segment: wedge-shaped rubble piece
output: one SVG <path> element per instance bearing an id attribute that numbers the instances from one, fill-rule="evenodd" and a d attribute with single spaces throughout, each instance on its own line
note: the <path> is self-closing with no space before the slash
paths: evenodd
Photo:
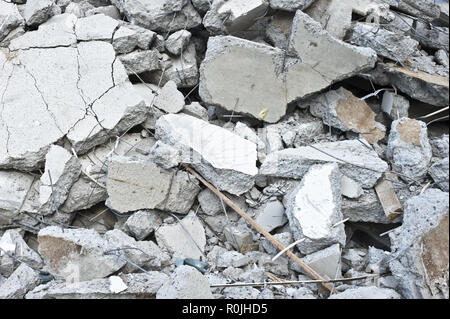
<path id="1" fill-rule="evenodd" d="M 23 170 L 33 170 L 40 167 L 50 146 L 66 135 L 72 146 L 78 153 L 85 152 L 91 148 L 107 141 L 110 134 L 118 134 L 146 120 L 147 110 L 144 103 L 134 90 L 120 61 L 116 59 L 114 51 L 110 43 L 93 41 L 76 43 L 76 37 L 73 29 L 76 19 L 73 15 L 60 15 L 53 18 L 36 31 L 31 31 L 13 40 L 10 46 L 11 51 L 0 51 L 0 63 L 3 67 L 0 77 L 0 84 L 2 115 L 0 122 L 0 168 L 19 168 Z"/>
<path id="2" fill-rule="evenodd" d="M 339 244 L 336 244 L 324 249 L 308 255 L 302 258 L 302 261 L 317 272 L 321 276 L 332 279 L 341 277 L 341 249 Z M 302 271 L 306 275 L 308 274 Z"/>
<path id="3" fill-rule="evenodd" d="M 38 286 L 41 280 L 37 271 L 22 263 L 9 278 L 0 284 L 0 299 L 22 299 L 28 291 L 33 289 Z"/>
<path id="4" fill-rule="evenodd" d="M 256 162 L 257 157 L 256 144 L 242 138 L 218 126 L 212 125 L 204 121 L 194 117 L 182 114 L 178 115 L 173 114 L 169 114 L 161 117 L 157 122 L 156 129 L 156 136 L 165 143 L 178 148 L 183 151 L 182 155 L 184 163 L 191 163 L 194 168 L 208 180 L 220 189 L 235 195 L 240 195 L 251 189 L 254 184 L 255 177 L 257 173 Z"/>
<path id="5" fill-rule="evenodd" d="M 449 192 L 449 157 L 446 157 L 438 162 L 432 166 L 430 168 L 428 172 L 440 189 L 446 192 Z"/>
<path id="6" fill-rule="evenodd" d="M 382 124 L 375 121 L 375 114 L 365 101 L 360 100 L 349 91 L 343 88 L 325 93 L 303 103 L 310 106 L 310 111 L 314 116 L 322 118 L 324 123 L 344 131 L 351 131 L 359 134 L 370 143 L 375 143 L 384 138 L 386 129 Z"/>
<path id="7" fill-rule="evenodd" d="M 30 0 L 26 2 L 24 12 L 24 17 L 27 25 L 31 26 L 40 24 L 46 21 L 55 13 L 54 10 L 56 6 L 55 0 Z"/>
<path id="8" fill-rule="evenodd" d="M 337 223 L 343 220 L 341 209 L 341 175 L 339 171 L 338 164 L 330 164 L 318 165 L 311 167 L 298 187 L 292 192 L 288 201 L 286 213 L 288 217 L 290 227 L 295 239 L 298 240 L 305 238 L 306 240 L 296 245 L 303 254 L 309 254 L 317 251 L 337 243 L 344 245 L 346 237 L 343 224 L 333 227 Z"/>
<path id="9" fill-rule="evenodd" d="M 42 214 L 46 214 L 51 213 L 59 208 L 65 201 L 72 185 L 78 178 L 81 172 L 81 164 L 75 156 L 60 146 L 52 145 L 49 150 L 46 156 L 45 170 L 43 175 L 41 176 L 40 197 L 41 208 L 40 209 Z"/>
<path id="10" fill-rule="evenodd" d="M 192 5 L 191 1 L 169 0 L 112 0 L 111 3 L 115 5 L 127 18 L 130 22 L 154 31 L 166 32 L 175 31 L 182 29 L 189 29 L 201 25 L 201 17 Z"/>
<path id="11" fill-rule="evenodd" d="M 376 54 L 372 49 L 355 47 L 336 39 L 322 29 L 320 25 L 301 11 L 297 11 L 292 27 L 287 57 L 284 50 L 229 36 L 213 37 L 209 39 L 207 53 L 200 69 L 200 95 L 205 103 L 209 103 L 221 106 L 230 111 L 248 114 L 270 123 L 276 122 L 285 115 L 287 104 L 328 87 L 331 84 L 372 68 L 376 61 Z M 332 56 L 328 52 L 335 52 Z"/>
<path id="12" fill-rule="evenodd" d="M 20 14 L 16 5 L 16 4 L 2 0 L 0 0 L 0 41 L 7 37 L 10 32 L 18 27 L 22 24 L 24 20 Z"/>
<path id="13" fill-rule="evenodd" d="M 343 141 L 316 144 L 310 146 L 287 149 L 269 154 L 260 169 L 260 174 L 269 176 L 301 179 L 312 165 L 316 164 L 334 162 L 338 163 L 341 171 L 344 175 L 359 183 L 364 188 L 371 188 L 388 168 L 387 163 L 381 160 L 375 151 L 371 150 L 369 146 L 360 140 L 349 140 Z"/>
<path id="14" fill-rule="evenodd" d="M 193 267 L 183 265 L 175 269 L 169 280 L 158 290 L 156 297 L 158 299 L 213 299 L 213 297 L 208 279 Z"/>
<path id="15" fill-rule="evenodd" d="M 422 178 L 426 175 L 432 156 L 432 150 L 429 142 L 428 135 L 427 125 L 423 122 L 407 118 L 402 118 L 393 122 L 386 151 L 386 156 L 391 162 L 394 171 L 405 175 L 411 179 L 418 179 Z"/>
<path id="16" fill-rule="evenodd" d="M 429 189 L 421 195 L 413 197 L 406 202 L 403 225 L 390 234 L 392 257 L 389 261 L 391 272 L 399 282 L 399 292 L 407 299 L 449 298 L 449 292 L 448 282 L 449 274 L 449 194 L 436 189 Z"/>
<path id="17" fill-rule="evenodd" d="M 68 282 L 77 282 L 90 280 L 105 277 L 117 271 L 125 265 L 127 262 L 113 255 L 105 255 L 104 253 L 116 248 L 103 238 L 94 230 L 82 229 L 65 229 L 55 226 L 50 226 L 41 230 L 38 235 L 39 248 L 39 252 L 49 264 L 51 269 L 55 274 L 64 278 Z"/>
<path id="18" fill-rule="evenodd" d="M 204 251 L 206 243 L 206 239 L 204 227 L 198 218 L 193 214 L 189 214 L 181 220 L 182 225 L 179 223 L 172 225 L 166 225 L 159 228 L 155 233 L 158 245 L 167 248 L 172 253 L 176 253 L 186 258 L 200 259 Z"/>
<path id="19" fill-rule="evenodd" d="M 155 271 L 137 274 L 128 274 L 120 276 L 128 289 L 118 293 L 111 291 L 111 278 L 98 279 L 77 283 L 60 283 L 53 281 L 48 284 L 39 286 L 24 296 L 27 299 L 131 299 L 145 299 L 154 298 L 159 288 L 170 278 L 163 273 Z"/>

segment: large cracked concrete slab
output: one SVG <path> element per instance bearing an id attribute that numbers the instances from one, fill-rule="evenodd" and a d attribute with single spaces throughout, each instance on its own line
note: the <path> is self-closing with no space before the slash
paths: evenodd
<path id="1" fill-rule="evenodd" d="M 285 115 L 288 104 L 325 88 L 334 82 L 342 80 L 374 67 L 376 60 L 376 54 L 372 49 L 355 47 L 338 40 L 322 29 L 321 25 L 302 12 L 298 10 L 293 21 L 289 44 L 286 51 L 230 36 L 213 37 L 209 39 L 207 52 L 200 69 L 200 96 L 204 102 L 218 105 L 230 111 L 247 114 L 273 124 Z"/>
<path id="2" fill-rule="evenodd" d="M 114 49 L 110 43 L 93 41 L 77 43 L 77 39 L 74 29 L 77 19 L 74 15 L 64 14 L 51 19 L 34 31 L 12 40 L 9 49 L 0 49 L 0 97 L 0 168 L 18 168 L 22 170 L 34 170 L 40 167 L 50 146 L 66 137 L 77 152 L 81 153 L 107 141 L 110 135 L 117 134 L 144 121 L 147 113 L 145 105 L 141 99 L 135 92 L 120 61 L 116 59 Z"/>

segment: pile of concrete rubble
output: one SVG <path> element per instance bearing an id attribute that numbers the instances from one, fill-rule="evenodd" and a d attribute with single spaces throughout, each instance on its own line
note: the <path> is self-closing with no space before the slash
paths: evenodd
<path id="1" fill-rule="evenodd" d="M 262 299 L 449 298 L 449 144 L 448 121 L 449 89 L 449 1 L 407 0 L 0 0 L 0 298 L 173 298 Z M 319 279 L 330 281 L 326 287 L 312 281 Z M 252 227 L 249 217 L 261 228 Z"/>

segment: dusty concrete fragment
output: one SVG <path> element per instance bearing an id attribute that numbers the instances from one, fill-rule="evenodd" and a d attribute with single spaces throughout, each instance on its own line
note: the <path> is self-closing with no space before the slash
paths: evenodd
<path id="1" fill-rule="evenodd" d="M 259 207 L 256 213 L 256 222 L 266 230 L 266 231 L 270 232 L 276 228 L 283 226 L 287 221 L 283 204 L 277 200 L 275 201 L 271 201 Z"/>
<path id="2" fill-rule="evenodd" d="M 185 100 L 183 95 L 177 88 L 177 84 L 173 81 L 169 81 L 159 90 L 157 90 L 158 94 L 154 102 L 154 106 L 168 113 L 178 113 L 182 110 L 185 105 Z"/>
<path id="3" fill-rule="evenodd" d="M 392 274 L 399 280 L 399 292 L 408 299 L 448 298 L 449 294 L 448 280 L 449 276 L 449 199 L 448 194 L 436 189 L 429 189 L 421 195 L 410 198 L 405 205 L 405 211 L 402 226 L 390 233 L 392 256 L 389 263 Z"/>
<path id="4" fill-rule="evenodd" d="M 39 250 L 40 254 L 45 258 L 53 272 L 57 275 L 63 277 L 68 282 L 75 282 L 86 281 L 98 278 L 103 278 L 123 267 L 127 262 L 115 256 L 103 254 L 108 251 L 116 248 L 109 243 L 96 232 L 92 230 L 82 229 L 65 229 L 55 226 L 51 226 L 43 229 L 38 233 Z"/>
<path id="5" fill-rule="evenodd" d="M 176 268 L 173 274 L 171 275 L 170 280 L 166 281 L 158 291 L 156 297 L 158 299 L 211 299 L 213 298 L 209 284 L 208 279 L 194 268 L 189 266 L 181 266 Z"/>
<path id="6" fill-rule="evenodd" d="M 145 72 L 149 72 L 157 70 L 161 68 L 159 60 L 159 55 L 158 51 L 154 50 L 146 50 L 142 51 L 136 51 L 123 55 L 119 56 L 120 61 L 122 62 L 129 75 L 140 74 Z"/>
<path id="7" fill-rule="evenodd" d="M 436 62 L 437 62 L 442 65 L 448 68 L 449 66 L 449 57 L 446 51 L 441 49 L 442 50 L 438 50 L 435 54 L 435 58 Z"/>
<path id="8" fill-rule="evenodd" d="M 0 284 L 0 299 L 22 299 L 28 291 L 33 289 L 38 286 L 41 280 L 37 272 L 31 268 L 24 264 L 21 264 L 11 276 L 6 280 Z"/>
<path id="9" fill-rule="evenodd" d="M 203 189 L 198 195 L 198 201 L 201 207 L 202 211 L 206 214 L 211 216 L 215 216 L 223 212 L 224 208 L 220 199 L 217 195 L 207 188 Z M 231 200 L 240 208 L 245 211 L 247 211 L 248 207 L 243 197 L 235 196 L 236 195 L 224 194 Z M 226 210 L 230 213 L 231 209 L 225 204 L 224 205 Z"/>
<path id="10" fill-rule="evenodd" d="M 293 240 L 292 239 L 292 234 L 289 232 L 282 232 L 284 233 L 276 234 L 275 233 L 274 238 L 278 241 L 283 244 L 284 247 L 286 247 L 291 244 L 292 244 Z M 266 252 L 271 255 L 276 255 L 279 251 L 279 249 L 272 245 L 265 237 L 262 241 L 262 245 Z"/>
<path id="11" fill-rule="evenodd" d="M 316 271 L 320 275 L 326 278 L 332 279 L 341 277 L 341 261 L 340 263 L 341 255 L 341 249 L 338 243 L 329 247 L 308 255 L 302 258 L 302 261 Z M 306 275 L 308 274 L 303 271 L 301 272 Z"/>
<path id="12" fill-rule="evenodd" d="M 397 0 L 389 0 L 390 5 L 416 17 L 420 17 L 422 19 L 426 19 L 427 21 L 431 21 L 437 18 L 439 18 L 441 10 L 439 4 L 433 1 L 423 0 L 405 0 L 401 1 Z"/>
<path id="13" fill-rule="evenodd" d="M 386 153 L 387 158 L 391 161 L 392 165 L 393 171 L 403 174 L 412 179 L 418 179 L 422 178 L 426 175 L 432 156 L 432 152 L 428 137 L 427 125 L 423 122 L 407 118 L 402 118 L 393 122 L 388 142 Z"/>
<path id="14" fill-rule="evenodd" d="M 363 287 L 348 289 L 341 293 L 335 294 L 329 297 L 328 299 L 403 299 L 395 290 L 384 288 L 378 288 L 374 286 L 370 287 Z"/>
<path id="15" fill-rule="evenodd" d="M 0 247 L 11 255 L 15 256 L 15 257 L 33 267 L 39 269 L 43 266 L 43 261 L 41 257 L 33 250 L 27 245 L 22 236 L 16 229 L 10 229 L 6 230 L 0 240 Z M 17 261 L 11 258 L 2 251 L 0 253 L 0 274 L 9 277 L 17 267 L 18 263 Z"/>
<path id="16" fill-rule="evenodd" d="M 177 56 L 181 54 L 184 49 L 186 49 L 186 48 L 190 41 L 192 35 L 189 31 L 183 30 L 181 30 L 174 33 L 167 38 L 165 42 L 165 46 L 168 52 Z"/>
<path id="17" fill-rule="evenodd" d="M 124 225 L 124 229 L 134 237 L 138 240 L 143 240 L 147 237 L 162 225 L 162 219 L 158 212 L 154 211 L 138 211 L 128 218 Z"/>
<path id="18" fill-rule="evenodd" d="M 172 180 L 170 190 L 166 201 L 163 206 L 159 208 L 165 211 L 169 211 L 181 214 L 188 214 L 190 209 L 194 203 L 200 191 L 199 182 L 191 175 L 187 172 L 183 171 L 178 171 Z"/>
<path id="19" fill-rule="evenodd" d="M 179 150 L 169 145 L 165 144 L 158 140 L 153 147 L 149 155 L 149 159 L 156 164 L 164 169 L 168 169 L 173 168 L 179 165 L 181 157 Z"/>
<path id="20" fill-rule="evenodd" d="M 53 212 L 59 208 L 64 203 L 71 188 L 80 175 L 81 171 L 81 165 L 78 159 L 68 151 L 60 146 L 52 145 L 49 150 L 46 156 L 45 169 L 44 173 L 41 177 L 40 195 L 39 200 L 41 204 L 40 210 L 42 214 L 48 214 Z"/>
<path id="21" fill-rule="evenodd" d="M 428 172 L 440 189 L 446 192 L 449 192 L 449 157 L 447 157 L 442 160 L 431 166 Z"/>
<path id="22" fill-rule="evenodd" d="M 196 117 L 205 121 L 208 121 L 209 117 L 208 116 L 207 108 L 206 110 L 201 104 L 197 102 L 193 102 L 193 103 L 184 106 L 181 112 L 188 115 Z"/>
<path id="23" fill-rule="evenodd" d="M 383 112 L 387 114 L 392 120 L 397 120 L 404 117 L 409 117 L 409 113 L 410 103 L 408 99 L 402 96 L 389 91 L 387 91 L 383 94 L 382 107 Z"/>
<path id="24" fill-rule="evenodd" d="M 224 234 L 226 238 L 227 242 L 229 242 L 237 251 L 242 252 L 254 244 L 253 237 L 251 230 L 245 225 L 241 224 L 237 226 L 233 226 L 229 225 L 224 228 Z"/>
<path id="25" fill-rule="evenodd" d="M 449 156 L 449 136 L 448 134 L 444 134 L 439 137 L 434 138 L 430 139 L 430 142 L 432 149 L 433 156 L 443 159 Z"/>
<path id="26" fill-rule="evenodd" d="M 292 11 L 303 10 L 309 7 L 315 0 L 301 0 L 297 1 L 283 0 L 269 0 L 270 6 L 272 9 L 288 11 Z"/>
<path id="27" fill-rule="evenodd" d="M 55 0 L 28 0 L 26 4 L 23 16 L 24 16 L 27 25 L 32 26 L 39 25 L 46 21 L 54 14 Z"/>
<path id="28" fill-rule="evenodd" d="M 115 5 L 127 18 L 130 22 L 154 31 L 166 32 L 175 31 L 182 29 L 191 29 L 201 24 L 201 18 L 200 16 L 192 5 L 191 1 L 165 0 L 160 0 L 156 1 L 150 0 L 112 0 L 111 3 Z"/>
<path id="29" fill-rule="evenodd" d="M 113 35 L 112 44 L 117 54 L 122 54 L 129 53 L 133 51 L 137 48 L 144 50 L 148 50 L 150 46 L 156 37 L 156 33 L 150 30 L 131 24 L 122 24 Z"/>
<path id="30" fill-rule="evenodd" d="M 341 189 L 340 185 L 341 176 L 337 164 L 325 164 L 321 165 L 312 166 L 303 178 L 301 183 L 292 193 L 288 202 L 286 213 L 295 240 L 306 238 L 305 241 L 297 245 L 300 251 L 305 254 L 312 253 L 336 243 L 345 244 L 345 233 L 343 224 L 336 227 L 331 227 L 335 224 L 343 220 L 341 209 Z"/>
<path id="31" fill-rule="evenodd" d="M 101 14 L 105 15 L 117 20 L 121 20 L 120 12 L 119 11 L 115 6 L 111 5 L 107 5 L 105 6 L 97 7 L 90 9 L 86 11 L 86 17 L 94 15 Z"/>
<path id="32" fill-rule="evenodd" d="M 225 1 L 219 0 L 213 2 L 209 10 L 203 20 L 203 24 L 208 31 L 213 35 L 220 34 L 233 33 L 247 29 L 256 22 L 258 18 L 263 17 L 269 5 L 267 0 L 251 0 L 243 2 L 239 0 L 233 0 Z"/>
<path id="33" fill-rule="evenodd" d="M 9 33 L 18 27 L 23 23 L 23 18 L 20 14 L 15 4 L 1 0 L 0 3 L 0 42 L 7 37 Z"/>
<path id="34" fill-rule="evenodd" d="M 129 260 L 133 263 L 145 269 L 152 270 L 158 270 L 170 264 L 170 256 L 161 250 L 161 248 L 152 241 L 137 241 L 116 228 L 105 233 L 104 238 L 117 249 L 124 249 L 121 251 L 115 253 Z M 127 262 L 123 269 L 124 272 L 140 272 L 140 270 L 135 266 Z"/>
<path id="35" fill-rule="evenodd" d="M 253 187 L 255 175 L 257 174 L 256 161 L 256 145 L 222 128 L 190 116 L 186 115 L 180 115 L 168 114 L 159 119 L 156 126 L 156 136 L 165 143 L 174 146 L 182 151 L 182 162 L 187 163 L 191 163 L 196 170 L 217 187 L 232 194 L 239 195 L 249 190 Z"/>
<path id="36" fill-rule="evenodd" d="M 210 8 L 212 1 L 210 0 L 192 0 L 191 2 L 197 11 L 202 14 L 206 13 Z"/>
<path id="37" fill-rule="evenodd" d="M 238 252 L 234 251 L 227 251 L 219 255 L 216 261 L 216 266 L 220 268 L 226 268 L 231 266 L 236 268 L 240 268 L 245 266 L 249 264 L 250 262 L 250 258 Z"/>
<path id="38" fill-rule="evenodd" d="M 200 96 L 204 102 L 219 105 L 230 111 L 245 113 L 270 123 L 277 122 L 286 112 L 287 104 L 324 88 L 336 81 L 342 80 L 364 70 L 373 67 L 377 56 L 373 50 L 366 48 L 357 48 L 335 39 L 327 32 L 322 30 L 321 26 L 301 11 L 297 11 L 291 32 L 289 49 L 291 58 L 286 59 L 284 50 L 228 36 L 214 37 L 209 39 L 207 52 L 200 69 Z M 331 51 L 335 52 L 332 62 L 329 55 L 324 53 Z"/>
<path id="39" fill-rule="evenodd" d="M 341 189 L 342 195 L 348 198 L 352 198 L 355 199 L 359 198 L 363 193 L 364 195 L 364 191 L 362 188 L 358 183 L 351 179 L 343 175 L 341 179 Z"/>
<path id="40" fill-rule="evenodd" d="M 373 48 L 377 53 L 379 55 L 401 63 L 405 62 L 409 58 L 416 52 L 419 50 L 419 42 L 411 38 L 400 33 L 391 32 L 380 28 L 378 25 L 357 22 L 352 28 L 348 38 L 350 42 L 360 46 Z"/>
<path id="41" fill-rule="evenodd" d="M 20 210 L 35 178 L 31 175 L 15 171 L 10 171 L 0 170 L 0 224 L 9 224 L 11 220 Z"/>
<path id="42" fill-rule="evenodd" d="M 349 131 L 358 133 L 371 144 L 375 143 L 384 138 L 386 129 L 382 124 L 375 121 L 375 114 L 365 101 L 360 100 L 349 91 L 343 88 L 334 91 L 330 91 L 326 93 L 303 103 L 310 106 L 310 111 L 313 115 L 322 119 L 325 124 L 339 129 L 343 131 Z"/>
<path id="43" fill-rule="evenodd" d="M 364 188 L 371 188 L 388 168 L 387 164 L 379 158 L 376 152 L 357 140 L 346 140 L 337 142 L 323 143 L 312 145 L 315 147 L 301 147 L 293 149 L 287 149 L 269 154 L 260 169 L 259 173 L 264 175 L 300 179 L 304 176 L 309 168 L 314 164 L 334 162 L 338 163 L 340 170 L 342 174 L 352 179 L 360 184 Z"/>
<path id="44" fill-rule="evenodd" d="M 138 299 L 142 298 L 147 299 L 154 298 L 160 287 L 168 280 L 168 276 L 163 273 L 155 271 L 137 274 L 126 274 L 119 277 L 123 279 L 127 289 L 121 292 L 117 293 L 112 292 L 110 288 L 111 278 L 99 279 L 77 283 L 64 283 L 52 282 L 48 284 L 39 286 L 30 292 L 24 297 L 27 299 L 131 299 L 129 298 Z"/>
<path id="45" fill-rule="evenodd" d="M 179 224 L 161 226 L 155 233 L 156 239 L 159 245 L 167 248 L 172 253 L 177 253 L 186 258 L 200 259 L 205 249 L 206 241 L 205 231 L 203 225 L 193 213 L 189 214 L 181 220 L 183 227 Z"/>
<path id="46" fill-rule="evenodd" d="M 99 40 L 102 41 L 112 41 L 113 35 L 119 24 L 119 21 L 105 15 L 101 14 L 97 14 L 84 18 L 78 19 L 75 28 L 75 33 L 78 40 L 85 41 Z"/>

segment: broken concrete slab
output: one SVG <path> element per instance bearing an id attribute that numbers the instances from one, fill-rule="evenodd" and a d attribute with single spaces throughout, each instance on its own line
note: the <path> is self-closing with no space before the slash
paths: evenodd
<path id="1" fill-rule="evenodd" d="M 132 75 L 155 71 L 161 69 L 159 58 L 159 52 L 156 50 L 144 50 L 142 51 L 135 51 L 128 53 L 124 55 L 120 55 L 119 58 L 123 65 L 127 71 L 128 75 Z"/>
<path id="2" fill-rule="evenodd" d="M 123 267 L 127 262 L 113 255 L 105 255 L 105 253 L 116 248 L 103 238 L 94 230 L 80 229 L 65 229 L 55 226 L 50 226 L 41 230 L 38 235 L 39 249 L 40 253 L 48 263 L 55 275 L 63 277 L 68 283 L 73 282 L 87 281 L 108 276 Z"/>
<path id="3" fill-rule="evenodd" d="M 380 288 L 373 286 L 370 287 L 364 287 L 354 288 L 348 289 L 343 292 L 331 296 L 327 299 L 403 299 L 395 290 L 384 288 Z"/>
<path id="4" fill-rule="evenodd" d="M 188 258 L 199 259 L 203 254 L 206 243 L 206 239 L 204 227 L 198 218 L 192 213 L 190 213 L 179 222 L 173 225 L 163 225 L 156 230 L 155 235 L 158 245 L 167 248 L 172 253 L 177 253 L 183 257 Z"/>
<path id="5" fill-rule="evenodd" d="M 446 157 L 440 161 L 435 164 L 431 166 L 428 172 L 440 189 L 446 192 L 449 192 L 449 157 Z"/>
<path id="6" fill-rule="evenodd" d="M 39 25 L 48 20 L 55 12 L 56 7 L 55 0 L 30 0 L 26 2 L 24 13 L 23 15 L 28 26 L 34 26 Z"/>
<path id="7" fill-rule="evenodd" d="M 308 255 L 302 258 L 302 261 L 317 272 L 320 275 L 325 278 L 333 279 L 341 277 L 341 249 L 339 244 L 335 244 L 329 247 Z M 307 275 L 307 272 L 302 271 L 303 274 Z"/>
<path id="8" fill-rule="evenodd" d="M 374 24 L 364 23 L 359 22 L 354 24 L 347 38 L 352 44 L 365 47 L 369 47 L 375 50 L 379 56 L 385 57 L 397 62 L 402 63 L 406 61 L 415 53 L 419 51 L 419 42 L 401 33 L 397 33 L 385 30 Z"/>
<path id="9" fill-rule="evenodd" d="M 28 291 L 32 290 L 41 283 L 41 279 L 36 271 L 24 264 L 21 264 L 14 272 L 10 277 L 0 284 L 0 299 L 22 299 Z"/>
<path id="10" fill-rule="evenodd" d="M 432 156 L 432 152 L 428 137 L 427 125 L 423 122 L 407 118 L 402 118 L 392 123 L 391 131 L 389 136 L 388 145 L 386 151 L 386 155 L 392 164 L 393 171 L 400 173 L 413 180 L 422 178 L 426 175 Z"/>
<path id="11" fill-rule="evenodd" d="M 123 23 L 115 32 L 113 35 L 112 44 L 117 54 L 124 54 L 129 53 L 133 51 L 137 48 L 144 50 L 148 50 L 156 37 L 156 33 L 150 30 L 131 24 L 125 24 Z"/>
<path id="12" fill-rule="evenodd" d="M 111 3 L 115 5 L 120 11 L 120 12 L 126 16 L 128 21 L 132 23 L 154 31 L 165 32 L 176 31 L 182 29 L 190 29 L 199 26 L 201 23 L 201 17 L 195 9 L 190 1 L 166 0 L 160 0 L 156 1 L 148 0 L 143 1 L 141 0 L 112 0 Z"/>
<path id="13" fill-rule="evenodd" d="M 113 36 L 119 25 L 119 21 L 105 15 L 101 14 L 97 14 L 84 18 L 78 19 L 75 26 L 75 33 L 79 41 L 90 41 L 94 40 L 105 41 L 112 41 Z"/>
<path id="14" fill-rule="evenodd" d="M 238 0 L 231 0 L 227 1 L 220 0 L 216 1 L 213 1 L 210 8 L 204 17 L 203 24 L 210 34 L 214 35 L 221 34 L 234 33 L 248 29 L 252 25 L 261 17 L 265 14 L 269 4 L 267 0 L 252 0 L 243 2 Z"/>
<path id="15" fill-rule="evenodd" d="M 449 237 L 448 233 L 449 227 L 449 194 L 436 189 L 428 189 L 421 195 L 410 198 L 405 205 L 405 211 L 402 226 L 390 233 L 392 257 L 389 261 L 391 272 L 399 282 L 399 291 L 406 299 L 435 298 L 448 298 L 449 294 L 448 280 L 449 272 Z"/>
<path id="16" fill-rule="evenodd" d="M 276 200 L 275 201 L 271 201 L 264 204 L 258 208 L 256 214 L 255 212 L 256 218 L 256 222 L 267 231 L 270 232 L 276 228 L 280 227 L 287 223 L 287 219 L 285 213 L 285 209 L 283 205 L 280 201 Z"/>
<path id="17" fill-rule="evenodd" d="M 11 32 L 22 24 L 23 24 L 24 20 L 19 11 L 16 4 L 2 0 L 0 2 L 0 42 L 6 38 Z"/>
<path id="18" fill-rule="evenodd" d="M 322 119 L 326 125 L 334 127 L 343 131 L 349 131 L 358 133 L 371 144 L 375 143 L 384 138 L 386 129 L 382 124 L 375 121 L 375 114 L 365 101 L 363 101 L 353 95 L 353 93 L 341 87 L 337 90 L 333 90 L 303 102 L 302 105 L 309 105 L 311 114 Z"/>
<path id="19" fill-rule="evenodd" d="M 25 295 L 25 299 L 114 299 L 147 299 L 154 298 L 157 292 L 160 288 L 169 278 L 165 273 L 154 271 L 150 271 L 146 273 L 134 274 L 125 274 L 120 276 L 127 288 L 123 291 L 114 293 L 111 289 L 111 278 L 97 279 L 76 283 L 61 283 L 52 281 L 48 284 L 39 286 Z"/>
<path id="20" fill-rule="evenodd" d="M 81 165 L 78 158 L 62 147 L 53 144 L 46 155 L 45 169 L 44 174 L 40 177 L 41 185 L 39 190 L 40 212 L 45 215 L 50 214 L 57 210 L 64 203 L 71 188 L 75 181 L 77 181 L 81 171 Z"/>
<path id="21" fill-rule="evenodd" d="M 343 220 L 341 209 L 341 189 L 340 185 L 341 177 L 337 164 L 332 164 L 316 165 L 311 167 L 303 178 L 300 184 L 292 193 L 289 199 L 286 212 L 291 230 L 296 241 L 305 238 L 305 241 L 296 245 L 303 254 L 308 254 L 312 253 L 336 243 L 345 244 L 346 237 L 343 224 L 333 227 L 337 223 Z"/>
<path id="22" fill-rule="evenodd" d="M 182 265 L 184 266 L 177 267 L 171 276 L 170 280 L 166 281 L 158 291 L 156 297 L 158 299 L 211 299 L 213 298 L 208 279 L 193 267 Z"/>
<path id="23" fill-rule="evenodd" d="M 376 53 L 372 49 L 354 47 L 336 39 L 322 29 L 320 25 L 301 11 L 297 11 L 293 24 L 290 40 L 289 53 L 291 57 L 287 58 L 284 50 L 229 36 L 211 37 L 208 42 L 208 49 L 200 70 L 200 96 L 204 102 L 218 105 L 230 111 L 248 114 L 270 123 L 276 122 L 285 115 L 288 102 L 292 102 L 325 88 L 336 81 L 342 80 L 374 66 L 376 58 Z M 330 57 L 323 52 L 334 51 L 333 62 L 329 61 Z"/>
<path id="24" fill-rule="evenodd" d="M 300 179 L 304 176 L 309 168 L 314 164 L 334 162 L 338 163 L 340 171 L 346 176 L 359 183 L 364 188 L 369 188 L 373 187 L 382 174 L 388 169 L 388 165 L 378 157 L 377 153 L 371 149 L 369 145 L 360 142 L 362 140 L 347 140 L 337 142 L 321 143 L 310 146 L 291 149 L 287 149 L 269 154 L 260 169 L 259 173 L 265 175 L 270 176 Z"/>
<path id="25" fill-rule="evenodd" d="M 189 31 L 185 30 L 181 30 L 172 34 L 166 39 L 165 43 L 165 47 L 167 51 L 174 55 L 178 56 L 183 52 L 181 51 L 185 50 L 189 43 L 192 35 Z"/>
<path id="26" fill-rule="evenodd" d="M 254 184 L 255 175 L 257 174 L 256 161 L 256 145 L 218 126 L 212 125 L 206 122 L 190 116 L 182 114 L 178 115 L 172 114 L 162 116 L 157 122 L 156 129 L 156 136 L 165 143 L 174 146 L 182 151 L 182 162 L 189 163 L 210 182 L 220 189 L 236 195 L 240 195 L 251 189 Z"/>

